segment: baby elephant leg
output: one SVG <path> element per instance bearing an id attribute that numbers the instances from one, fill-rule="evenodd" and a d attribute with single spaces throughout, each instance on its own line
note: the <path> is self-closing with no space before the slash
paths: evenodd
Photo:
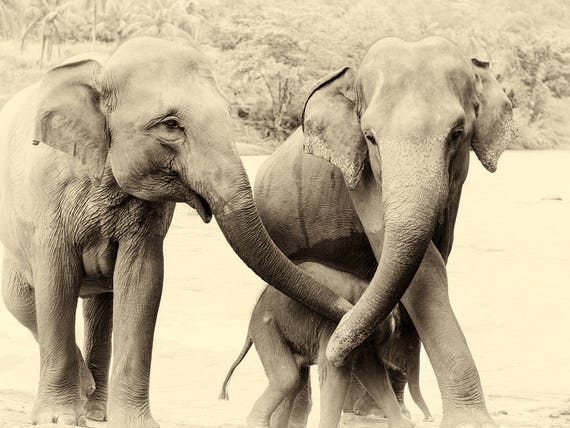
<path id="1" fill-rule="evenodd" d="M 307 425 L 308 418 L 312 405 L 311 393 L 310 374 L 310 366 L 303 366 L 300 371 L 300 385 L 293 402 L 289 419 L 288 428 L 305 428 Z"/>
<path id="2" fill-rule="evenodd" d="M 248 427 L 262 428 L 277 427 L 274 423 L 284 423 L 283 428 L 287 427 L 288 416 L 283 422 L 278 418 L 270 425 L 272 415 L 277 408 L 285 398 L 298 389 L 300 382 L 299 367 L 290 348 L 282 339 L 277 328 L 269 321 L 262 331 L 252 331 L 253 341 L 269 381 L 269 385 L 255 403 L 247 419 Z"/>
<path id="3" fill-rule="evenodd" d="M 399 369 L 395 367 L 386 366 L 387 373 L 394 392 L 398 402 L 404 415 L 409 418 L 410 417 L 410 413 L 406 406 L 404 402 L 404 397 L 405 387 L 407 383 L 407 374 L 403 372 Z"/>
<path id="4" fill-rule="evenodd" d="M 345 366 L 341 367 L 334 366 L 326 357 L 325 352 L 326 348 L 326 344 L 321 344 L 318 361 L 319 379 L 321 394 L 321 408 L 319 426 L 321 428 L 332 428 L 337 427 L 340 421 L 343 406 L 346 394 L 349 386 L 351 370 L 350 367 Z"/>
<path id="5" fill-rule="evenodd" d="M 413 423 L 403 415 L 399 404 L 390 383 L 384 363 L 376 357 L 376 352 L 368 345 L 364 344 L 355 364 L 353 373 L 383 410 L 388 419 L 390 428 L 409 428 L 413 427 Z"/>
<path id="6" fill-rule="evenodd" d="M 309 387 L 309 366 L 302 366 L 299 372 L 299 383 L 298 387 L 291 391 L 272 414 L 270 424 L 270 428 L 278 428 L 282 427 L 291 428 L 304 428 L 306 425 L 310 408 L 310 403 L 307 399 L 310 401 L 310 392 L 306 393 Z"/>

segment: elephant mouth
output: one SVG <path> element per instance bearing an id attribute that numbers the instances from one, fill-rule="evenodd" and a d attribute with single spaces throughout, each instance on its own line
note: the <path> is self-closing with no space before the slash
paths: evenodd
<path id="1" fill-rule="evenodd" d="M 206 200 L 202 196 L 195 192 L 192 192 L 189 200 L 187 203 L 195 209 L 198 213 L 204 223 L 210 223 L 212 216 L 212 211 L 210 206 Z"/>

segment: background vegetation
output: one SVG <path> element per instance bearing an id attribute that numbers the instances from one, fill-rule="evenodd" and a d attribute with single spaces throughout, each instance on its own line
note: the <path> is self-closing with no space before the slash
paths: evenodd
<path id="1" fill-rule="evenodd" d="M 357 66 L 367 47 L 380 37 L 395 36 L 413 40 L 430 35 L 440 35 L 456 43 L 467 55 L 474 54 L 489 58 L 498 79 L 513 102 L 521 136 L 518 148 L 537 148 L 570 147 L 570 4 L 565 0 L 400 0 L 396 2 L 391 0 L 201 0 L 0 0 L 0 106 L 18 89 L 37 79 L 41 75 L 40 67 L 55 63 L 63 57 L 86 50 L 111 51 L 118 43 L 134 35 L 150 35 L 183 38 L 196 45 L 210 57 L 221 85 L 230 100 L 236 119 L 238 141 L 260 144 L 272 149 L 287 137 L 299 124 L 299 114 L 305 94 L 315 81 L 343 65 Z"/>

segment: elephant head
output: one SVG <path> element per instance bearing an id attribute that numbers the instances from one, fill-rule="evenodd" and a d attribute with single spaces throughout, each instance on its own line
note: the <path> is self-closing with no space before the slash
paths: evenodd
<path id="1" fill-rule="evenodd" d="M 470 146 L 484 165 L 491 172 L 495 171 L 498 158 L 514 135 L 511 104 L 489 70 L 489 64 L 464 57 L 454 45 L 444 39 L 432 37 L 412 44 L 392 37 L 378 41 L 367 52 L 358 70 L 346 67 L 320 81 L 312 91 L 306 101 L 302 120 L 305 137 L 304 151 L 328 160 L 342 172 L 356 210 L 380 264 L 369 287 L 355 306 L 343 319 L 329 343 L 328 356 L 337 362 L 369 335 L 374 327 L 386 317 L 406 290 L 414 276 L 437 227 L 443 223 L 446 207 L 460 195 L 454 188 L 462 185 L 467 169 Z"/>
<path id="2" fill-rule="evenodd" d="M 330 317 L 338 319 L 351 306 L 301 271 L 280 252 L 269 237 L 258 216 L 247 175 L 233 142 L 228 104 L 220 90 L 204 57 L 192 47 L 152 38 L 135 38 L 123 44 L 104 62 L 90 59 L 71 61 L 48 72 L 41 83 L 36 118 L 35 139 L 74 157 L 82 163 L 94 186 L 112 185 L 133 196 L 144 200 L 184 202 L 195 208 L 204 222 L 209 222 L 213 214 L 228 242 L 247 265 L 266 281 L 285 293 Z"/>

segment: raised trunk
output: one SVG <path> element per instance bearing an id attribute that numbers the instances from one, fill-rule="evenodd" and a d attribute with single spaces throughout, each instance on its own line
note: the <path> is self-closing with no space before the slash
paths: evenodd
<path id="1" fill-rule="evenodd" d="M 232 183 L 231 190 L 228 186 L 225 194 L 216 194 L 204 195 L 212 207 L 212 211 L 225 237 L 236 253 L 256 274 L 269 284 L 295 300 L 304 304 L 324 316 L 336 322 L 352 307 L 350 303 L 340 297 L 301 270 L 286 257 L 272 241 L 261 221 L 254 203 L 248 178 L 240 163 L 239 167 L 235 164 L 230 170 L 233 177 L 228 183 Z"/>

